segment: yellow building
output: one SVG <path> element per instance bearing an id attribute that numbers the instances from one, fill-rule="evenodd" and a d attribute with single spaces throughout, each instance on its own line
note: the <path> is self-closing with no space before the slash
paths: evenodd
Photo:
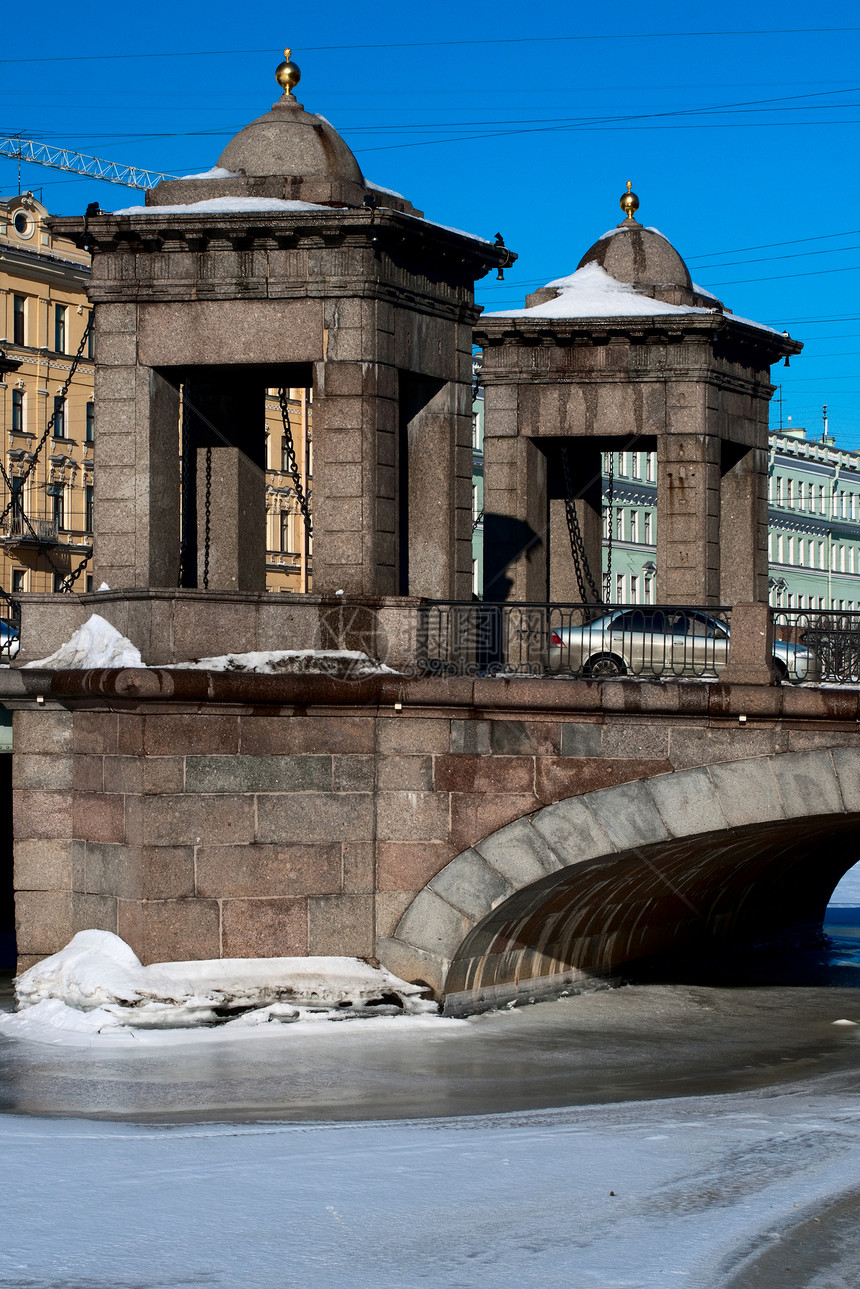
<path id="1" fill-rule="evenodd" d="M 267 474 L 267 549 L 266 582 L 269 591 L 309 591 L 312 587 L 312 539 L 303 515 L 299 499 L 299 489 L 312 509 L 312 390 L 302 388 L 289 388 L 283 409 L 276 390 L 268 390 L 266 398 Z"/>
<path id="2" fill-rule="evenodd" d="M 8 366 L 18 362 L 17 368 L 0 374 L 0 462 L 0 586 L 8 593 L 60 590 L 91 549 L 93 480 L 93 349 L 88 340 L 73 373 L 74 360 L 90 317 L 85 287 L 90 273 L 88 255 L 63 238 L 55 237 L 47 226 L 48 210 L 29 193 L 0 201 L 0 346 L 5 352 Z M 79 592 L 88 588 L 86 568 L 70 588 Z"/>

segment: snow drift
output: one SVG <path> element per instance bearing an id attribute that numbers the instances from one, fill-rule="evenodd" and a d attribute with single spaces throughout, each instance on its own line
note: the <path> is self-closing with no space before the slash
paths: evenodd
<path id="1" fill-rule="evenodd" d="M 144 966 L 124 940 L 107 931 L 88 930 L 77 933 L 64 949 L 28 969 L 14 982 L 19 1012 L 2 1020 L 3 1032 L 25 1036 L 30 1022 L 60 1030 L 103 1032 L 123 1027 L 172 1029 L 235 1023 L 243 1026 L 317 1018 L 344 1019 L 348 1016 L 423 1015 L 437 1012 L 436 1005 L 422 998 L 423 989 L 352 957 L 303 957 L 167 962 Z"/>

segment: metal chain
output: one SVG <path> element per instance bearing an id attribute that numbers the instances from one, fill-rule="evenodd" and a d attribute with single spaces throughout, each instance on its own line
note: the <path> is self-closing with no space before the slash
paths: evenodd
<path id="1" fill-rule="evenodd" d="M 35 468 L 39 454 L 44 446 L 53 428 L 59 410 L 64 407 L 66 397 L 68 390 L 84 351 L 92 326 L 92 312 L 91 312 L 76 353 L 73 359 L 68 373 L 59 395 L 55 400 L 54 409 L 49 418 L 44 431 L 34 452 L 21 478 L 23 487 L 24 483 Z M 0 525 L 4 522 L 14 503 L 13 496 L 0 515 Z"/>
<path id="2" fill-rule="evenodd" d="M 613 544 L 614 492 L 614 453 L 610 451 L 607 455 L 609 459 L 608 474 L 607 511 L 608 516 L 607 533 L 607 566 L 604 578 L 604 600 L 608 605 L 611 601 L 612 549 Z"/>
<path id="3" fill-rule="evenodd" d="M 308 538 L 313 536 L 313 528 L 308 499 L 305 494 L 297 461 L 289 415 L 288 389 L 280 387 L 277 391 L 283 423 L 284 439 L 288 461 L 288 467 L 292 478 L 298 504 L 303 516 Z"/>
<path id="4" fill-rule="evenodd" d="M 59 592 L 71 592 L 75 583 L 81 575 L 91 560 L 93 555 L 92 547 L 81 561 L 77 568 L 68 574 L 64 579 L 59 588 Z"/>
<path id="5" fill-rule="evenodd" d="M 211 515 L 212 456 L 212 449 L 210 445 L 206 448 L 205 463 L 205 508 L 204 541 L 203 584 L 203 588 L 208 590 L 209 582 Z"/>
<path id="6" fill-rule="evenodd" d="M 576 511 L 567 445 L 563 443 L 561 453 L 565 490 L 565 511 L 578 589 L 582 602 L 587 603 L 589 599 L 589 589 L 596 603 L 601 603 L 600 591 L 590 567 L 578 517 Z"/>

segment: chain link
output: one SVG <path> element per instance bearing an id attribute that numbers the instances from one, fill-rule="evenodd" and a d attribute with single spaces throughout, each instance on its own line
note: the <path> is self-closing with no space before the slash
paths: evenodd
<path id="1" fill-rule="evenodd" d="M 285 446 L 287 454 L 289 472 L 292 478 L 298 504 L 304 520 L 307 535 L 310 539 L 313 535 L 313 529 L 309 503 L 302 484 L 300 471 L 298 466 L 289 415 L 289 407 L 288 390 L 284 388 L 278 388 L 278 396 L 283 424 Z"/>
<path id="2" fill-rule="evenodd" d="M 604 600 L 608 605 L 611 601 L 612 555 L 613 539 L 614 499 L 614 453 L 610 451 L 608 457 L 607 526 L 607 566 L 604 578 Z"/>
<path id="3" fill-rule="evenodd" d="M 205 506 L 204 539 L 203 587 L 208 591 L 209 583 L 211 517 L 212 456 L 212 449 L 210 445 L 205 451 Z"/>
<path id="4" fill-rule="evenodd" d="M 567 444 L 562 444 L 561 454 L 565 489 L 565 511 L 579 594 L 583 603 L 589 602 L 589 590 L 594 601 L 600 604 L 601 600 L 600 591 L 590 568 L 573 495 L 573 489 Z"/>

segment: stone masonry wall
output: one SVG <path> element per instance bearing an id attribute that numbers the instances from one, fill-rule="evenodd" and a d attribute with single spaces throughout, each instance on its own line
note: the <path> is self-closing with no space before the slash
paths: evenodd
<path id="1" fill-rule="evenodd" d="M 373 958 L 377 939 L 390 936 L 413 897 L 456 855 L 497 829 L 552 802 L 592 790 L 708 763 L 837 746 L 859 747 L 857 692 L 806 691 L 789 687 L 453 679 L 444 681 L 381 682 L 350 707 L 348 682 L 330 687 L 330 703 L 309 707 L 220 703 L 212 707 L 142 701 L 111 711 L 106 698 L 69 710 L 55 703 L 14 712 L 15 878 L 21 967 L 62 947 L 76 930 L 93 926 L 118 932 L 146 960 L 344 953 Z"/>

